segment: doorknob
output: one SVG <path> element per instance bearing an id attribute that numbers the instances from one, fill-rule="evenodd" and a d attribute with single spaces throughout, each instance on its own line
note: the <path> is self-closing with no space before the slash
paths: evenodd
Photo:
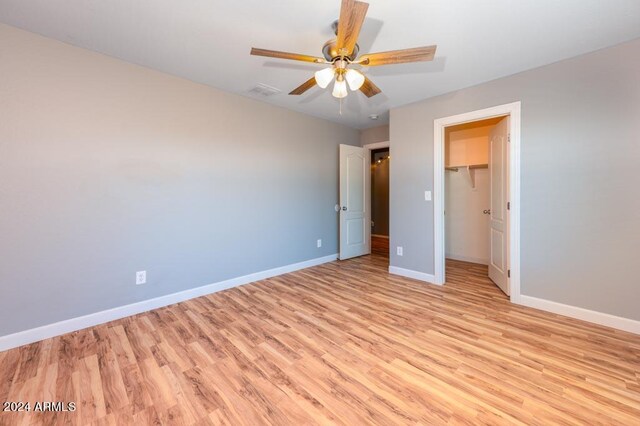
<path id="1" fill-rule="evenodd" d="M 487 215 L 491 213 L 491 212 L 490 208 L 489 210 L 483 210 L 483 214 L 486 214 Z"/>
<path id="2" fill-rule="evenodd" d="M 347 207 L 345 206 L 343 206 L 342 209 L 343 211 L 347 211 Z"/>

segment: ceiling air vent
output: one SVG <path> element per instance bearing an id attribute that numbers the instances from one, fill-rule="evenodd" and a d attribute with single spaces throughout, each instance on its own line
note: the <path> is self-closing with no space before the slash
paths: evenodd
<path id="1" fill-rule="evenodd" d="M 249 90 L 249 94 L 265 97 L 271 96 L 275 94 L 277 94 L 281 92 L 279 89 L 260 83 L 256 85 L 256 86 Z"/>

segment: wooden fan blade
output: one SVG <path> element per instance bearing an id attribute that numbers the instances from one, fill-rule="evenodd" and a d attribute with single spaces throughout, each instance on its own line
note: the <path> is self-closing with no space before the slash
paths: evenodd
<path id="1" fill-rule="evenodd" d="M 252 48 L 250 53 L 251 55 L 269 57 L 281 59 L 295 60 L 300 61 L 316 63 L 326 63 L 325 59 L 318 57 L 293 53 L 285 52 L 263 49 L 256 48 Z"/>
<path id="2" fill-rule="evenodd" d="M 342 2 L 337 33 L 337 48 L 339 53 L 347 56 L 351 55 L 357 42 L 362 25 L 365 19 L 369 4 L 364 2 L 353 0 L 343 0 Z"/>
<path id="3" fill-rule="evenodd" d="M 380 93 L 381 93 L 381 91 L 369 78 L 365 77 L 365 80 L 363 84 L 360 88 L 359 90 L 363 92 L 368 98 L 370 98 Z"/>
<path id="4" fill-rule="evenodd" d="M 316 85 L 316 81 L 314 76 L 296 88 L 289 93 L 289 95 L 300 95 L 304 93 L 308 90 Z"/>
<path id="5" fill-rule="evenodd" d="M 361 56 L 358 61 L 361 65 L 370 66 L 375 66 L 425 61 L 429 61 L 433 60 L 437 46 L 433 45 L 433 46 L 420 47 L 416 48 L 398 50 L 376 53 L 366 54 Z"/>

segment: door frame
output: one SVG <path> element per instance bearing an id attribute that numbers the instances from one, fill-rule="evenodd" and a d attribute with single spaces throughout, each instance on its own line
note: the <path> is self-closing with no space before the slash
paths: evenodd
<path id="1" fill-rule="evenodd" d="M 389 148 L 389 152 L 391 155 L 390 142 L 391 141 L 381 141 L 383 142 L 378 142 L 374 143 L 366 144 L 362 146 L 364 149 L 368 150 L 368 155 L 371 156 L 371 151 L 378 149 L 385 148 Z M 370 232 L 370 247 L 371 245 L 371 241 L 372 235 Z M 371 194 L 369 198 L 370 204 L 372 200 Z M 387 238 L 391 237 L 390 236 L 391 231 L 389 228 L 389 236 L 385 238 Z M 371 205 L 370 207 L 370 211 L 372 212 Z M 370 186 L 370 192 L 371 190 L 371 184 Z M 389 206 L 389 211 L 390 209 L 390 204 Z"/>
<path id="2" fill-rule="evenodd" d="M 508 178 L 509 184 L 508 199 L 510 206 L 508 217 L 508 226 L 509 250 L 508 259 L 510 274 L 510 301 L 517 304 L 520 300 L 520 158 L 521 132 L 521 101 L 511 103 L 441 118 L 434 120 L 434 256 L 435 284 L 442 285 L 445 281 L 445 205 L 444 201 L 445 191 L 445 128 L 455 125 L 503 116 L 510 116 L 509 133 L 510 137 L 509 146 L 509 174 Z"/>

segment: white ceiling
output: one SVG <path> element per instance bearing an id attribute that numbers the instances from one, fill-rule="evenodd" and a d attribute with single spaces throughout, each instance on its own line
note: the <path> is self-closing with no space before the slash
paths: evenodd
<path id="1" fill-rule="evenodd" d="M 0 21 L 27 30 L 128 61 L 246 96 L 253 96 L 247 92 L 259 82 L 281 89 L 283 93 L 260 99 L 273 104 L 360 128 L 370 127 L 387 122 L 389 108 L 434 96 L 640 37 L 640 0 L 372 0 L 359 42 L 362 53 L 437 44 L 438 48 L 434 62 L 370 68 L 366 73 L 384 92 L 370 100 L 359 93 L 351 93 L 344 103 L 342 116 L 338 114 L 338 102 L 328 91 L 315 88 L 300 97 L 288 96 L 289 91 L 309 78 L 318 67 L 312 64 L 249 56 L 251 46 L 320 56 L 322 44 L 333 36 L 330 25 L 338 16 L 340 0 L 18 0 L 0 0 Z M 380 119 L 374 122 L 367 117 L 371 114 L 380 114 Z"/>

